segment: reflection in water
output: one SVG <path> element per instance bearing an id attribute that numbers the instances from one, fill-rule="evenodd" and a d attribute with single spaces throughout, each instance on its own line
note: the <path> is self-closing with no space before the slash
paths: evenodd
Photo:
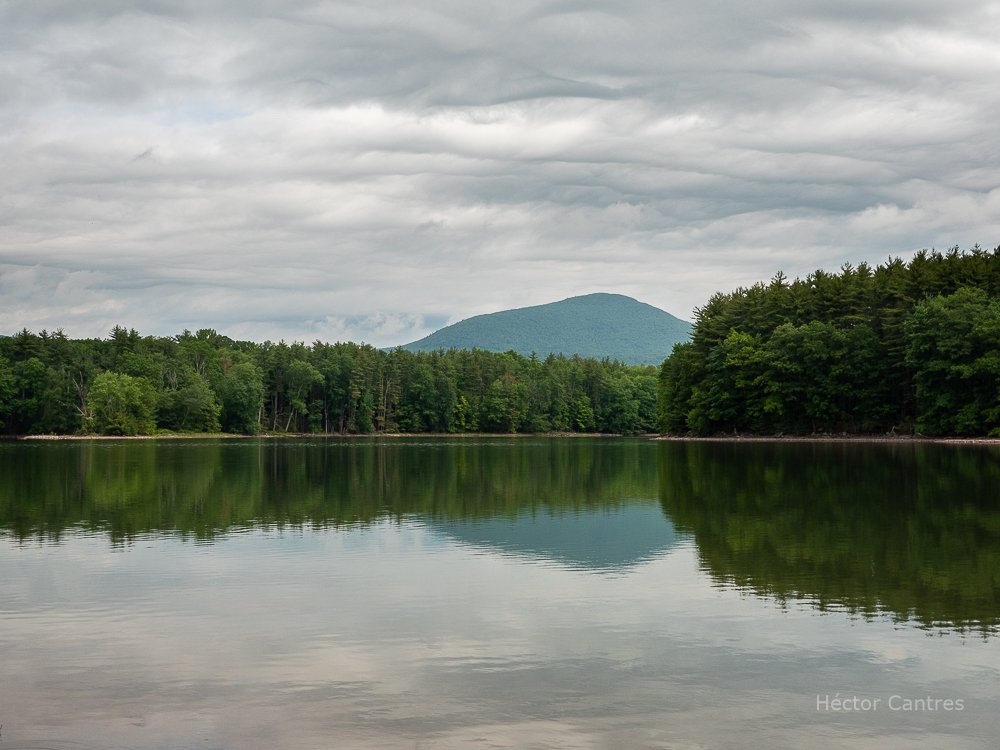
<path id="1" fill-rule="evenodd" d="M 255 750 L 311 747 L 386 748 L 547 747 L 572 748 L 756 747 L 994 748 L 1000 685 L 1000 640 L 987 629 L 997 622 L 997 461 L 989 451 L 902 447 L 678 445 L 636 440 L 407 440 L 0 443 L 0 719 L 3 747 Z M 817 694 L 888 698 L 893 695 L 963 700 L 963 713 L 818 712 Z M 948 632 L 936 638 L 884 618 L 823 617 L 812 607 L 775 607 L 773 598 L 977 629 L 983 638 Z"/>
<path id="2" fill-rule="evenodd" d="M 520 514 L 514 518 L 490 519 L 471 521 L 432 521 L 430 527 L 460 543 L 491 550 L 512 556 L 553 561 L 575 569 L 610 572 L 622 571 L 667 552 L 677 541 L 672 524 L 655 505 L 637 501 L 614 509 L 577 510 L 571 513 Z"/>
<path id="3" fill-rule="evenodd" d="M 250 528 L 321 528 L 413 517 L 443 536 L 466 545 L 593 570 L 625 569 L 664 552 L 675 543 L 675 530 L 694 535 L 705 571 L 719 584 L 739 587 L 782 602 L 798 598 L 820 609 L 839 607 L 864 615 L 886 612 L 926 625 L 989 630 L 1000 623 L 1000 457 L 995 450 L 928 445 L 732 443 L 504 439 L 414 440 L 81 442 L 0 444 L 0 532 L 18 540 L 59 540 L 70 531 L 106 534 L 116 545 L 163 532 L 203 540 Z M 647 503 L 658 494 L 665 517 Z"/>
<path id="4" fill-rule="evenodd" d="M 626 507 L 633 498 L 656 498 L 655 474 L 649 462 L 652 446 L 639 441 L 533 440 L 357 440 L 321 441 L 166 441 L 0 444 L 0 529 L 20 540 L 39 538 L 57 541 L 70 527 L 106 533 L 117 543 L 151 532 L 174 532 L 202 539 L 249 527 L 332 526 L 415 515 L 433 519 L 515 518 L 526 513 L 554 513 Z"/>
<path id="5" fill-rule="evenodd" d="M 777 600 L 802 599 L 821 609 L 838 606 L 866 616 L 884 612 L 928 626 L 994 631 L 1000 620 L 1000 455 L 995 450 L 936 445 L 720 443 L 673 443 L 662 446 L 659 465 L 661 503 L 679 530 L 694 533 L 703 567 L 718 584 L 740 587 Z"/>
<path id="6" fill-rule="evenodd" d="M 0 450 L 0 526 L 21 542 L 36 537 L 56 542 L 71 528 L 106 534 L 116 543 L 126 543 L 144 534 L 169 532 L 204 540 L 247 528 L 322 527 L 371 522 L 383 518 L 419 517 L 439 533 L 462 543 L 581 568 L 608 571 L 625 568 L 664 552 L 674 541 L 673 528 L 655 504 L 655 473 L 648 470 L 653 447 L 638 441 L 601 441 L 600 447 L 587 440 L 366 440 L 272 441 L 98 442 L 12 445 Z"/>

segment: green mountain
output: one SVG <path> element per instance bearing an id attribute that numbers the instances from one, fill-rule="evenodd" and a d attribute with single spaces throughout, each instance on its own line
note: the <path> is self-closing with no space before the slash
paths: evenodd
<path id="1" fill-rule="evenodd" d="M 542 357 L 553 353 L 602 359 L 606 357 L 635 365 L 659 364 L 670 354 L 674 344 L 688 340 L 692 325 L 660 309 L 623 295 L 603 293 L 595 293 L 537 306 L 509 310 L 472 317 L 441 329 L 424 338 L 400 347 L 412 351 L 431 351 L 439 349 L 481 349 L 498 352 L 513 350 L 525 356 L 535 353 Z"/>

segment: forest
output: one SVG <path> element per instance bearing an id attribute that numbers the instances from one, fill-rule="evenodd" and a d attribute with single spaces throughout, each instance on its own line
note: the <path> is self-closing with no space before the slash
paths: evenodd
<path id="1" fill-rule="evenodd" d="M 715 295 L 696 311 L 691 342 L 677 344 L 660 369 L 656 426 L 664 433 L 722 434 L 907 433 L 949 436 L 1000 435 L 1000 247 L 989 251 L 976 246 L 970 250 L 920 251 L 907 263 L 897 258 L 875 267 L 844 264 L 839 273 L 815 272 L 791 282 L 780 272 L 770 282 Z"/>
<path id="2" fill-rule="evenodd" d="M 1000 435 L 1000 246 L 990 252 L 977 246 L 969 250 L 918 251 L 908 263 L 896 258 L 875 267 L 845 264 L 837 274 L 819 270 L 791 282 L 780 272 L 769 282 L 715 295 L 696 311 L 691 341 L 677 345 L 659 369 L 624 365 L 617 361 L 551 355 L 544 358 L 471 349 L 427 352 L 385 351 L 361 343 L 237 342 L 208 328 L 169 337 L 146 336 L 117 325 L 106 339 L 70 339 L 60 331 L 0 336 L 0 433 L 11 435 L 44 434 L 150 435 L 164 433 L 521 433 L 564 432 L 708 434 L 850 434 Z"/>
<path id="3" fill-rule="evenodd" d="M 316 433 L 331 434 L 406 433 L 500 433 L 577 432 L 636 433 L 653 431 L 656 414 L 657 367 L 629 367 L 616 361 L 557 356 L 540 357 L 472 350 L 413 353 L 399 349 L 386 351 L 355 343 L 258 343 L 233 340 L 210 329 L 168 337 L 145 336 L 117 325 L 106 339 L 70 339 L 61 332 L 22 332 L 0 339 L 0 432 L 10 435 L 53 434 L 148 435 L 166 433 Z"/>

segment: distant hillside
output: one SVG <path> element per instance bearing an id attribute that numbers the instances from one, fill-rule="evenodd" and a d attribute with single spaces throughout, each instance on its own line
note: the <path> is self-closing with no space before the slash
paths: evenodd
<path id="1" fill-rule="evenodd" d="M 438 349 L 481 349 L 499 352 L 512 350 L 527 356 L 533 352 L 543 357 L 551 353 L 616 359 L 628 364 L 658 364 L 670 354 L 674 344 L 689 339 L 691 324 L 655 307 L 619 294 L 596 293 L 567 299 L 559 302 L 476 316 L 443 328 L 424 338 L 400 347 L 412 351 L 430 351 Z"/>

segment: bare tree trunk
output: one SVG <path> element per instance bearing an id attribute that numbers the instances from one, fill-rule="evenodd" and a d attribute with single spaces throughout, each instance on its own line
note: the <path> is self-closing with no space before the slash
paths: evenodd
<path id="1" fill-rule="evenodd" d="M 87 398 L 88 390 L 86 386 L 83 374 L 81 372 L 78 380 L 76 374 L 72 378 L 80 403 L 77 409 L 85 426 L 87 421 L 92 417 L 90 410 L 87 404 Z"/>

